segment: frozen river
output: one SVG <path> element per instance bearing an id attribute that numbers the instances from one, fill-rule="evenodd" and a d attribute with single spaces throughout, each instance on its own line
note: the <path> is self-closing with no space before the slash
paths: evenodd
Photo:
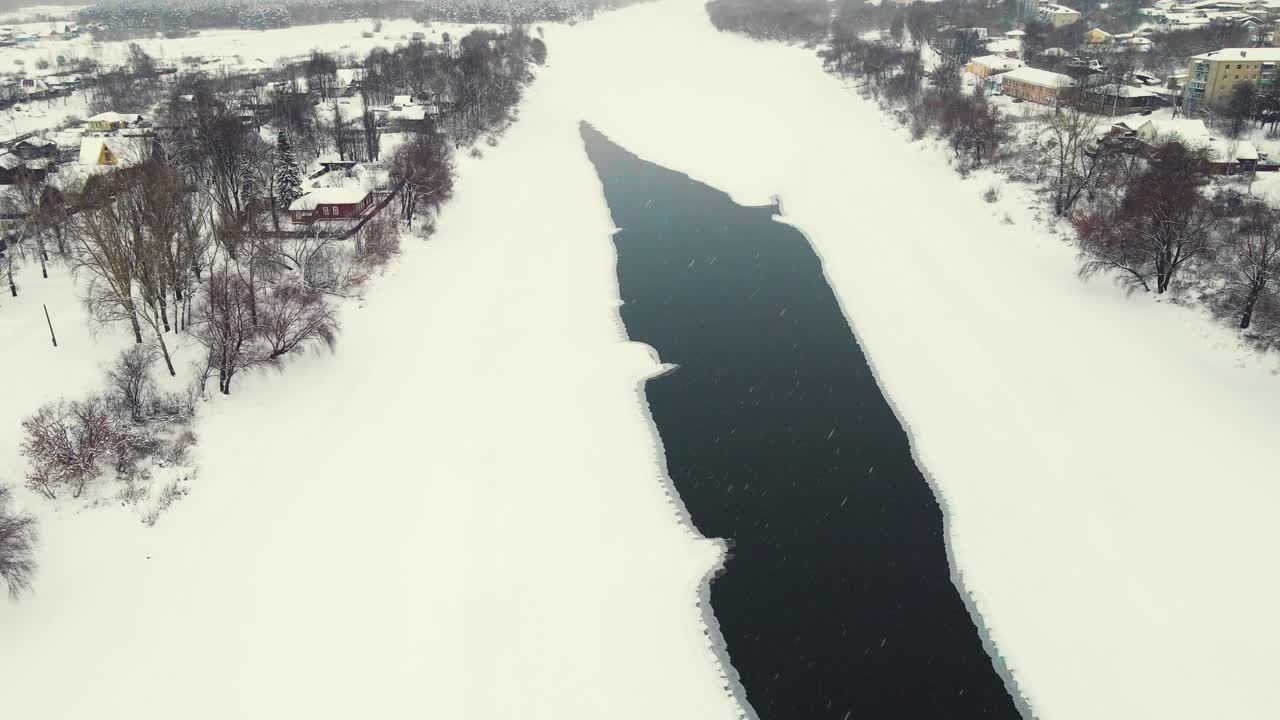
<path id="1" fill-rule="evenodd" d="M 940 508 L 912 458 L 906 435 L 882 395 L 807 239 L 795 228 L 774 221 L 772 207 L 742 207 L 720 191 L 633 156 L 585 124 L 584 138 L 614 219 L 623 318 L 631 339 L 649 344 L 678 369 L 650 381 L 644 389 L 665 450 L 668 473 L 700 533 L 729 540 L 733 550 L 725 571 L 711 586 L 711 606 L 752 709 L 764 720 L 857 717 L 1019 717 L 950 576 Z"/>

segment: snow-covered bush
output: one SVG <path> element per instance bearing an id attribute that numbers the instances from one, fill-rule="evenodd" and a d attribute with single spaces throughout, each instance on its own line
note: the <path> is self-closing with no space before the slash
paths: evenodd
<path id="1" fill-rule="evenodd" d="M 380 268 L 400 253 L 400 237 L 399 226 L 391 213 L 387 212 L 376 217 L 366 224 L 357 237 L 357 246 L 363 260 L 371 268 Z"/>
<path id="2" fill-rule="evenodd" d="M 51 498 L 56 498 L 59 492 L 69 490 L 74 497 L 79 497 L 87 485 L 102 474 L 101 463 L 125 441 L 125 435 L 102 397 L 95 396 L 82 401 L 60 400 L 42 407 L 22 423 L 25 436 L 20 449 L 32 465 L 28 474 L 28 487 Z"/>

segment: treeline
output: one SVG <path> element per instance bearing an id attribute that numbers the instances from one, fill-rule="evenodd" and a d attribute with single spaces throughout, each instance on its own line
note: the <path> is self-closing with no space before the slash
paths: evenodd
<path id="1" fill-rule="evenodd" d="M 390 49 L 376 48 L 364 58 L 361 97 L 366 103 L 385 104 L 398 94 L 408 93 L 425 98 L 447 110 L 441 121 L 456 142 L 468 142 L 481 133 L 504 123 L 510 110 L 518 104 L 523 88 L 531 79 L 530 64 L 543 64 L 548 50 L 543 41 L 518 27 L 508 32 L 474 30 L 459 40 L 446 36 L 457 52 L 445 52 L 440 44 L 413 42 Z"/>
<path id="2" fill-rule="evenodd" d="M 890 17 L 892 42 L 864 41 L 867 23 L 885 17 L 859 3 L 846 3 L 836 17 L 828 46 L 820 52 L 828 70 L 860 82 L 868 96 L 879 101 L 910 127 L 913 138 L 920 139 L 931 133 L 945 140 L 952 149 L 957 168 L 964 173 L 993 162 L 1002 155 L 1011 136 L 1010 123 L 989 102 L 979 86 L 974 93 L 963 93 L 963 63 L 971 51 L 963 41 L 943 46 L 936 30 L 938 26 L 934 7 L 918 2 L 907 11 L 900 10 Z M 920 46 L 932 41 L 942 58 L 932 69 L 926 70 Z M 908 31 L 911 42 L 905 43 Z"/>
<path id="3" fill-rule="evenodd" d="M 234 28 L 263 29 L 344 21 L 365 18 L 412 18 L 422 21 L 443 21 L 463 23 L 523 23 L 567 21 L 590 16 L 596 9 L 621 4 L 606 0 L 411 0 L 286 0 L 282 2 L 262 2 L 255 0 L 196 0 L 192 2 L 170 2 L 158 0 L 123 0 L 116 2 L 102 2 L 79 11 L 81 24 L 106 26 L 95 32 L 106 37 L 124 36 L 142 31 L 159 32 L 176 35 L 207 28 Z"/>
<path id="4" fill-rule="evenodd" d="M 825 37 L 830 18 L 830 9 L 826 0 L 711 0 L 705 7 L 712 24 L 719 30 L 738 32 L 762 39 L 815 42 Z"/>
<path id="5" fill-rule="evenodd" d="M 893 110 L 910 129 L 914 138 L 919 139 L 931 133 L 945 140 L 952 149 L 957 167 L 963 174 L 992 162 L 1004 151 L 1011 133 L 1009 122 L 988 102 L 984 92 L 962 93 L 962 81 L 958 65 L 944 63 L 929 71 L 925 71 L 919 49 L 896 49 L 854 38 L 845 38 L 831 46 L 825 56 L 829 68 L 843 76 L 862 81 L 868 95 Z"/>

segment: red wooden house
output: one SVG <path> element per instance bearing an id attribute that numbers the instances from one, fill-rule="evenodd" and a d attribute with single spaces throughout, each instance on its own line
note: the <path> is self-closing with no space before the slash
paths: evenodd
<path id="1" fill-rule="evenodd" d="M 343 220 L 361 216 L 373 203 L 372 193 L 364 188 L 322 188 L 314 190 L 296 199 L 289 207 L 292 222 L 309 224 L 318 220 Z"/>

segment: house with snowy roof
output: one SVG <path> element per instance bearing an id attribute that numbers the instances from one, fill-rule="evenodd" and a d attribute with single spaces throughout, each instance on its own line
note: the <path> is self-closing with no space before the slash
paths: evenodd
<path id="1" fill-rule="evenodd" d="M 139 113 L 126 114 L 108 111 L 90 117 L 86 122 L 86 132 L 111 132 L 140 125 L 144 119 Z"/>
<path id="2" fill-rule="evenodd" d="M 78 164 L 88 171 L 101 171 L 126 168 L 140 163 L 144 159 L 146 138 L 123 136 L 106 137 L 100 136 L 84 136 L 81 141 Z"/>
<path id="3" fill-rule="evenodd" d="M 24 159 L 50 158 L 56 156 L 58 152 L 58 146 L 56 142 L 48 138 L 36 136 L 23 139 L 14 145 L 14 152 Z"/>
<path id="4" fill-rule="evenodd" d="M 999 55 L 986 55 L 971 58 L 965 67 L 965 71 L 978 77 L 984 79 L 1014 70 L 1023 66 L 1022 60 Z"/>
<path id="5" fill-rule="evenodd" d="M 1003 94 L 1030 102 L 1056 107 L 1068 103 L 1077 96 L 1077 81 L 1070 76 L 1030 67 L 1022 67 L 1000 75 L 999 80 Z"/>
<path id="6" fill-rule="evenodd" d="M 359 89 L 364 80 L 364 68 L 339 68 L 336 70 L 335 77 L 336 86 L 335 91 L 338 96 L 350 96 L 355 94 Z"/>
<path id="7" fill-rule="evenodd" d="M 363 215 L 373 203 L 372 192 L 362 187 L 346 186 L 313 189 L 292 202 L 289 207 L 291 219 L 294 223 L 308 224 L 318 221 L 348 220 Z"/>
<path id="8" fill-rule="evenodd" d="M 1081 108 L 1087 111 L 1110 116 L 1140 112 L 1164 106 L 1166 102 L 1160 95 L 1148 89 L 1115 83 L 1100 83 L 1091 84 L 1084 89 Z"/>

